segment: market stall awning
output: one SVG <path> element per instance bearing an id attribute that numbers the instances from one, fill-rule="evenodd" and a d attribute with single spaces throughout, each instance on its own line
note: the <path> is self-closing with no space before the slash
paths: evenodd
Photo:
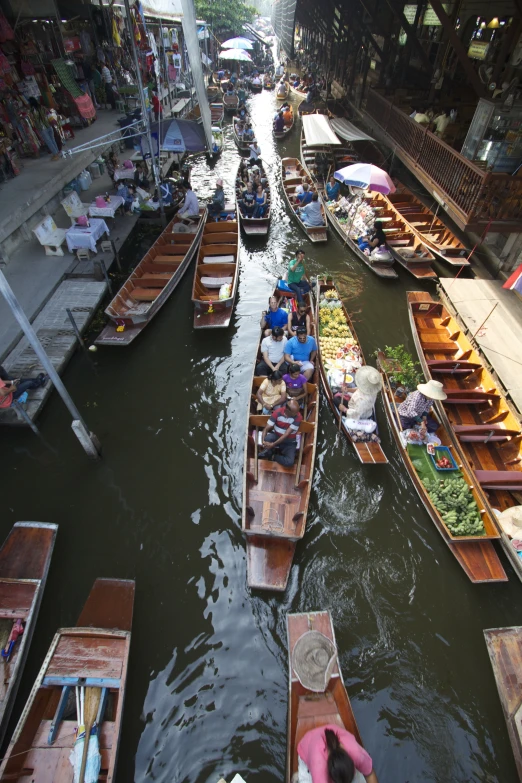
<path id="1" fill-rule="evenodd" d="M 375 141 L 372 137 L 368 135 L 344 118 L 336 118 L 330 120 L 330 125 L 339 137 L 349 142 L 366 140 L 364 141 Z"/>
<path id="2" fill-rule="evenodd" d="M 328 119 L 325 115 L 315 114 L 302 116 L 306 145 L 311 146 L 338 145 L 343 144 L 333 130 Z"/>
<path id="3" fill-rule="evenodd" d="M 207 147 L 204 130 L 202 126 L 196 122 L 185 120 L 163 120 L 165 121 L 151 123 L 151 134 L 154 147 L 154 154 L 158 155 L 158 148 L 167 151 L 178 153 L 196 153 L 205 151 Z M 145 152 L 144 157 L 148 151 L 146 136 L 141 136 L 141 150 Z"/>

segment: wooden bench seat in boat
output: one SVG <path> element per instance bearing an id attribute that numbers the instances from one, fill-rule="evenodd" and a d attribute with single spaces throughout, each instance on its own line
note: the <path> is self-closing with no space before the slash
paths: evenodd
<path id="1" fill-rule="evenodd" d="M 207 288 L 218 288 L 225 284 L 231 284 L 233 280 L 233 276 L 227 276 L 212 278 L 214 277 L 201 276 L 201 283 Z"/>
<path id="2" fill-rule="evenodd" d="M 421 336 L 421 345 L 424 352 L 429 352 L 449 354 L 453 354 L 459 351 L 459 347 L 456 343 L 444 342 L 430 342 L 422 340 L 422 333 Z"/>
<path id="3" fill-rule="evenodd" d="M 488 392 L 479 388 L 480 389 L 454 389 L 445 387 L 444 390 L 447 395 L 447 399 L 443 401 L 446 404 L 472 405 L 479 404 L 492 400 L 496 400 L 500 399 L 500 395 L 494 391 Z"/>
<path id="4" fill-rule="evenodd" d="M 151 260 L 155 264 L 161 264 L 178 265 L 184 260 L 184 256 L 172 255 L 155 255 Z"/>
<path id="5" fill-rule="evenodd" d="M 161 288 L 134 288 L 131 293 L 133 299 L 139 302 L 150 302 L 155 300 L 160 294 L 162 290 Z"/>
<path id="6" fill-rule="evenodd" d="M 471 435 L 479 435 L 483 434 L 487 440 L 493 439 L 489 437 L 490 433 L 494 433 L 494 436 L 501 435 L 507 437 L 515 437 L 521 434 L 520 430 L 503 428 L 500 424 L 493 423 L 489 424 L 456 424 L 452 425 L 454 431 L 458 436 Z"/>
<path id="7" fill-rule="evenodd" d="M 481 364 L 455 359 L 447 360 L 434 359 L 426 361 L 431 373 L 465 376 L 466 376 L 481 368 Z"/>
<path id="8" fill-rule="evenodd" d="M 498 471 L 474 470 L 475 475 L 481 486 L 486 489 L 500 489 L 522 491 L 522 472 L 516 471 Z"/>
<path id="9" fill-rule="evenodd" d="M 216 255 L 214 256 L 206 256 L 202 258 L 203 264 L 230 264 L 235 263 L 235 255 Z"/>
<path id="10" fill-rule="evenodd" d="M 172 273 L 166 272 L 161 273 L 145 273 L 140 277 L 136 279 L 136 283 L 139 283 L 139 287 L 154 287 L 163 286 L 172 278 Z"/>

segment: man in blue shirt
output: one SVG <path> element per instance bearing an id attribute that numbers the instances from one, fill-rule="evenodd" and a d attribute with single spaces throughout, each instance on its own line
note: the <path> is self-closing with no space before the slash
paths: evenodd
<path id="1" fill-rule="evenodd" d="M 260 325 L 264 332 L 264 336 L 268 336 L 271 334 L 271 330 L 276 326 L 286 330 L 288 319 L 288 313 L 279 307 L 278 299 L 275 297 L 270 297 L 269 302 L 269 311 L 263 311 Z"/>
<path id="2" fill-rule="evenodd" d="M 305 182 L 302 187 L 303 187 L 303 192 L 298 194 L 296 197 L 296 201 L 298 206 L 302 207 L 312 202 L 313 193 L 309 189 L 309 184 Z"/>
<path id="3" fill-rule="evenodd" d="M 296 364 L 300 366 L 301 373 L 310 381 L 315 369 L 314 363 L 317 353 L 317 345 L 314 338 L 307 335 L 306 328 L 301 326 L 297 330 L 297 337 L 290 338 L 285 347 L 285 361 L 290 364 Z"/>

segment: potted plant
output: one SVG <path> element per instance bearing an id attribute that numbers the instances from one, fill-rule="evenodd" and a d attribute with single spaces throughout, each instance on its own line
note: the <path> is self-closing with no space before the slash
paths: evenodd
<path id="1" fill-rule="evenodd" d="M 420 363 L 414 360 L 411 354 L 405 348 L 403 344 L 393 347 L 385 346 L 385 356 L 380 356 L 380 362 L 383 369 L 389 376 L 390 386 L 395 390 L 397 397 L 405 397 L 408 392 L 414 391 L 418 384 L 424 380 L 420 368 Z"/>

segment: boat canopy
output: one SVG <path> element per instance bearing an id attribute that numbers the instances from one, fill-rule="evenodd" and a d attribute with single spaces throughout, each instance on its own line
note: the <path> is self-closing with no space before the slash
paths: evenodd
<path id="1" fill-rule="evenodd" d="M 375 141 L 372 137 L 362 131 L 346 119 L 342 118 L 337 118 L 330 120 L 330 125 L 338 136 L 349 142 L 366 140 L 364 141 Z"/>
<path id="2" fill-rule="evenodd" d="M 342 143 L 333 130 L 328 119 L 325 115 L 318 114 L 302 115 L 306 144 L 310 146 L 339 145 Z"/>

